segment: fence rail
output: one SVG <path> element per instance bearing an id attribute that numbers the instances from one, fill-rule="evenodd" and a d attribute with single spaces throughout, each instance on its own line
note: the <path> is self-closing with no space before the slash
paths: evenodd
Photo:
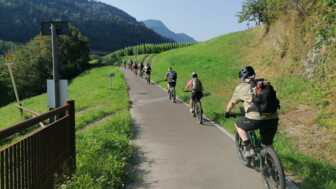
<path id="1" fill-rule="evenodd" d="M 33 118 L 9 128 L 0 131 L 0 139 L 5 139 L 11 137 L 16 134 L 33 128 L 39 123 L 48 120 L 55 120 L 44 127 L 40 127 L 30 132 L 17 141 L 4 147 L 0 148 L 0 189 L 45 189 L 54 188 L 56 174 L 63 175 L 67 170 L 70 174 L 75 168 L 75 118 L 74 101 L 69 101 L 66 105 L 62 107 Z"/>

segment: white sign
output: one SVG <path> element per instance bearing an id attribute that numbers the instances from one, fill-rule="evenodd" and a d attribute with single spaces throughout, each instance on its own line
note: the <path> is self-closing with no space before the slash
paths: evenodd
<path id="1" fill-rule="evenodd" d="M 48 102 L 48 107 L 50 108 L 54 108 L 56 107 L 55 98 L 54 84 L 54 80 L 47 80 L 47 84 Z M 68 99 L 68 90 L 67 92 L 68 85 L 68 81 L 66 80 L 59 80 L 60 90 L 60 104 L 62 105 L 66 104 L 65 103 Z"/>

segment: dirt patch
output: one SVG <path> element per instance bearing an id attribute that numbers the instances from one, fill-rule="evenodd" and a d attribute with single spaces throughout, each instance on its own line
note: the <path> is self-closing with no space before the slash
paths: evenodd
<path id="1" fill-rule="evenodd" d="M 301 105 L 296 108 L 298 109 L 289 112 L 281 116 L 281 120 L 280 122 L 281 128 L 281 132 L 284 132 L 286 136 L 288 136 L 293 144 L 297 147 L 297 149 L 305 154 L 315 158 L 316 159 L 324 160 L 331 163 L 336 165 L 336 161 L 334 141 L 336 140 L 335 134 L 326 128 L 320 127 L 315 124 L 315 120 L 318 110 L 312 108 L 312 107 Z"/>

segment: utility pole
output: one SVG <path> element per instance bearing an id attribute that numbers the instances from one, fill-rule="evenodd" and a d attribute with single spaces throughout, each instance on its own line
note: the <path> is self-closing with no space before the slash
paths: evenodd
<path id="1" fill-rule="evenodd" d="M 61 106 L 60 101 L 62 100 L 60 100 L 59 75 L 59 66 L 58 57 L 57 38 L 56 28 L 55 26 L 52 22 L 50 28 L 51 31 L 52 45 L 52 53 L 53 71 L 54 89 L 55 104 L 55 108 L 57 108 Z"/>
<path id="2" fill-rule="evenodd" d="M 7 63 L 8 68 L 11 80 L 15 95 L 17 103 L 17 104 L 19 107 L 20 113 L 22 117 L 23 115 L 22 104 L 21 104 L 19 96 L 17 89 L 16 84 L 12 70 L 12 65 L 15 63 Z"/>

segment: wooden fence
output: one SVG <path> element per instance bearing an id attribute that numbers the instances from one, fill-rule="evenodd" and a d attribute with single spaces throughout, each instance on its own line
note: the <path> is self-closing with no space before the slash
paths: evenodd
<path id="1" fill-rule="evenodd" d="M 0 148 L 0 189 L 47 189 L 54 188 L 56 174 L 62 175 L 66 172 L 71 173 L 75 170 L 75 117 L 74 102 L 69 100 L 66 105 L 62 107 L 33 118 L 9 128 L 0 131 L 0 140 L 6 139 L 15 136 L 19 133 L 27 133 L 21 137 L 13 138 L 13 142 Z M 40 122 L 49 123 L 44 127 L 37 127 Z M 52 122 L 48 120 L 55 120 Z"/>

